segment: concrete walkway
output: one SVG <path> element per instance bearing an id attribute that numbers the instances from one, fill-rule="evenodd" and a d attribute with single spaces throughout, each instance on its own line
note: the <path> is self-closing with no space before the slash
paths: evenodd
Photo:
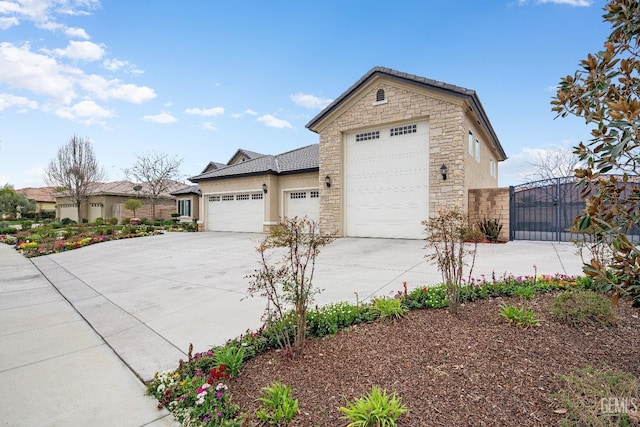
<path id="1" fill-rule="evenodd" d="M 189 344 L 193 343 L 195 351 L 204 351 L 259 325 L 264 303 L 260 298 L 247 298 L 248 276 L 258 265 L 254 248 L 263 235 L 236 233 L 169 233 L 159 236 L 109 242 L 63 253 L 26 260 L 9 246 L 0 245 L 0 378 L 5 386 L 0 393 L 0 425 L 171 425 L 171 418 L 156 409 L 154 400 L 145 396 L 141 380 L 150 380 L 155 372 L 175 369 L 179 359 L 185 359 Z M 318 304 L 342 301 L 368 300 L 376 296 L 390 295 L 401 289 L 404 281 L 412 288 L 441 282 L 441 277 L 435 265 L 425 262 L 424 241 L 341 238 L 323 249 L 318 259 L 314 283 L 324 291 L 317 298 Z M 572 243 L 520 242 L 479 246 L 473 276 L 533 275 L 536 270 L 538 274 L 581 274 L 581 262 Z"/>
<path id="2" fill-rule="evenodd" d="M 145 395 L 144 385 L 71 305 L 40 273 L 31 262 L 8 245 L 0 244 L 0 370 L 0 426 L 174 426 L 173 417 L 165 410 L 157 410 L 155 399 Z"/>

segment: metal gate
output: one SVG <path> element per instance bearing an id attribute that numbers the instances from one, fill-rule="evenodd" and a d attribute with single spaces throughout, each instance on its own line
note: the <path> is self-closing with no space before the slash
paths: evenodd
<path id="1" fill-rule="evenodd" d="M 537 181 L 517 186 L 510 186 L 510 240 L 570 241 L 581 236 L 570 231 L 575 219 L 583 213 L 586 204 L 580 195 L 580 189 L 576 187 L 577 179 L 573 177 L 564 177 Z M 633 241 L 640 241 L 640 228 L 636 226 L 628 237 Z"/>

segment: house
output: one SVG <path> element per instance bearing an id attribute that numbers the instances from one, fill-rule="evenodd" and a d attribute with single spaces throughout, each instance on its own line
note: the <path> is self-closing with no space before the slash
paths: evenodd
<path id="1" fill-rule="evenodd" d="M 125 209 L 123 204 L 129 199 L 139 199 L 144 205 L 135 212 L 136 217 L 152 219 L 152 207 L 151 200 L 148 195 L 148 184 L 138 184 L 128 181 L 114 181 L 116 182 L 98 183 L 91 186 L 88 200 L 82 207 L 83 218 L 87 218 L 89 222 L 94 222 L 96 218 L 102 218 L 106 220 L 112 218 L 117 218 L 120 224 L 123 218 L 130 218 L 134 216 L 132 212 Z M 171 214 L 176 212 L 176 198 L 169 193 L 190 186 L 177 182 L 172 182 L 168 191 L 164 193 L 156 200 L 155 215 L 157 219 L 172 219 Z M 54 194 L 56 202 L 56 218 L 60 219 L 67 218 L 77 221 L 77 206 L 72 198 L 66 192 L 62 191 Z"/>
<path id="2" fill-rule="evenodd" d="M 469 208 L 468 194 L 471 189 L 498 188 L 498 164 L 508 158 L 475 91 L 457 86 L 376 66 L 350 87 L 309 122 L 306 127 L 319 135 L 319 143 L 274 156 L 254 154 L 245 158 L 240 149 L 228 166 L 215 168 L 190 179 L 199 185 L 203 197 L 202 210 L 205 230 L 264 232 L 282 216 L 307 215 L 319 221 L 321 230 L 354 237 L 424 238 L 421 222 L 445 207 Z"/>
<path id="3" fill-rule="evenodd" d="M 192 222 L 197 221 L 199 217 L 201 192 L 198 185 L 190 185 L 171 193 L 171 195 L 175 197 L 176 211 L 180 216 L 179 217 L 180 222 Z M 203 171 L 204 172 L 208 171 L 208 167 Z"/>
<path id="4" fill-rule="evenodd" d="M 33 200 L 36 204 L 36 213 L 51 212 L 55 211 L 56 206 L 54 197 L 53 196 L 56 191 L 56 187 L 28 187 L 26 188 L 18 189 L 16 192 L 24 195 L 28 199 Z"/>

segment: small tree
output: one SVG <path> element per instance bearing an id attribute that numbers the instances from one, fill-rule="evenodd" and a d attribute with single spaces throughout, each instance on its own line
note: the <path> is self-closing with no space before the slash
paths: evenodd
<path id="1" fill-rule="evenodd" d="M 13 186 L 6 184 L 0 188 L 0 220 L 3 215 L 7 215 L 12 217 L 16 217 L 20 214 L 35 211 L 36 203 L 29 199 L 24 195 L 16 191 Z"/>
<path id="2" fill-rule="evenodd" d="M 580 162 L 578 156 L 570 149 L 563 147 L 558 147 L 554 149 L 538 151 L 534 153 L 533 157 L 528 162 L 530 169 L 529 173 L 523 177 L 523 181 L 532 181 L 550 179 L 575 175 L 575 169 L 579 167 Z"/>
<path id="3" fill-rule="evenodd" d="M 133 217 L 136 217 L 136 210 L 141 208 L 143 205 L 141 201 L 137 199 L 129 199 L 125 201 L 124 205 L 125 209 L 129 210 L 133 212 Z"/>
<path id="4" fill-rule="evenodd" d="M 261 295 L 268 300 L 264 315 L 264 320 L 267 328 L 276 333 L 278 343 L 293 359 L 302 353 L 307 327 L 307 311 L 315 295 L 321 291 L 313 286 L 313 278 L 316 260 L 321 248 L 333 241 L 333 236 L 320 233 L 316 223 L 306 217 L 300 218 L 283 218 L 262 241 L 256 250 L 260 256 L 260 268 L 247 277 L 250 279 L 249 295 Z M 272 262 L 273 251 L 284 249 L 280 261 Z"/>
<path id="5" fill-rule="evenodd" d="M 89 140 L 74 135 L 67 144 L 59 149 L 55 158 L 51 160 L 44 172 L 44 180 L 49 185 L 59 187 L 63 187 L 65 192 L 70 196 L 77 206 L 78 222 L 82 221 L 82 203 L 86 201 L 90 193 L 91 185 L 96 183 L 105 179 L 106 175 L 103 168 L 99 166 L 94 153 L 92 145 Z"/>
<path id="6" fill-rule="evenodd" d="M 612 25 L 612 31 L 604 44 L 604 50 L 581 61 L 579 70 L 561 80 L 555 97 L 552 102 L 552 110 L 564 117 L 570 114 L 584 118 L 587 125 L 593 126 L 589 143 L 581 142 L 574 150 L 584 165 L 576 171 L 586 203 L 586 210 L 575 222 L 575 228 L 591 233 L 610 248 L 613 261 L 604 263 L 595 258 L 583 267 L 584 273 L 607 284 L 608 288 L 615 290 L 614 302 L 620 297 L 632 300 L 634 305 L 640 307 L 640 249 L 627 236 L 638 231 L 640 223 L 640 111 L 640 3 L 636 0 L 611 0 L 605 7 L 604 19 Z M 618 173 L 622 177 L 604 174 L 612 171 Z"/>
<path id="7" fill-rule="evenodd" d="M 477 247 L 478 238 L 481 238 L 481 234 L 471 228 L 469 224 L 469 217 L 457 208 L 442 210 L 434 217 L 421 223 L 425 226 L 427 244 L 426 248 L 430 248 L 435 251 L 425 256 L 428 260 L 436 263 L 441 273 L 446 289 L 449 312 L 457 314 L 461 299 L 464 274 L 465 258 L 470 255 L 473 261 L 470 268 L 469 277 L 471 276 Z"/>
<path id="8" fill-rule="evenodd" d="M 176 183 L 180 176 L 180 166 L 183 160 L 176 157 L 171 158 L 167 154 L 154 152 L 137 155 L 137 161 L 131 168 L 125 169 L 125 173 L 129 179 L 146 184 L 142 191 L 151 200 L 152 216 L 152 223 L 155 223 L 156 217 L 156 213 L 155 209 L 158 199 L 175 187 Z"/>

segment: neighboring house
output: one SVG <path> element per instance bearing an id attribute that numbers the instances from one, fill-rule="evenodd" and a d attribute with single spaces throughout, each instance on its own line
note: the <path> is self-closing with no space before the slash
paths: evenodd
<path id="1" fill-rule="evenodd" d="M 475 91 L 377 66 L 372 69 L 309 122 L 306 127 L 319 135 L 319 144 L 272 156 L 239 150 L 225 168 L 212 165 L 212 169 L 190 179 L 199 185 L 202 195 L 203 220 L 206 230 L 264 232 L 282 216 L 307 215 L 319 221 L 321 230 L 342 236 L 404 238 L 424 238 L 423 221 L 443 208 L 458 206 L 467 211 L 469 189 L 496 188 L 498 184 L 498 164 L 507 158 Z"/>
<path id="2" fill-rule="evenodd" d="M 239 149 L 226 166 L 214 169 L 191 178 L 191 181 L 198 184 L 202 197 L 202 217 L 206 230 L 223 231 L 262 232 L 271 225 L 275 225 L 281 216 L 308 216 L 317 220 L 319 216 L 318 165 L 318 144 L 277 155 L 261 155 Z"/>
<path id="3" fill-rule="evenodd" d="M 133 218 L 133 212 L 125 209 L 123 204 L 129 199 L 135 198 L 140 200 L 143 204 L 142 208 L 136 210 L 136 217 L 152 219 L 151 199 L 147 196 L 147 185 L 134 183 L 127 181 L 117 181 L 105 183 L 97 183 L 92 186 L 89 198 L 82 208 L 83 218 L 87 218 L 89 222 L 93 222 L 97 218 L 109 219 L 116 217 L 120 223 L 123 218 Z M 156 200 L 156 219 L 172 219 L 171 214 L 176 212 L 176 198 L 169 193 L 190 186 L 177 182 L 173 182 L 168 192 Z M 78 222 L 76 203 L 64 192 L 55 193 L 56 205 L 56 218 L 68 218 Z"/>
<path id="4" fill-rule="evenodd" d="M 173 192 L 170 194 L 176 198 L 176 210 L 179 215 L 180 222 L 191 222 L 199 220 L 200 210 L 200 203 L 201 193 L 198 185 L 193 185 L 191 186 L 187 186 L 182 189 Z"/>
<path id="5" fill-rule="evenodd" d="M 19 189 L 16 192 L 24 195 L 28 199 L 33 200 L 36 204 L 36 213 L 45 212 L 53 212 L 56 208 L 56 204 L 54 196 L 53 196 L 56 191 L 56 187 L 40 187 L 36 188 L 30 187 Z"/>

